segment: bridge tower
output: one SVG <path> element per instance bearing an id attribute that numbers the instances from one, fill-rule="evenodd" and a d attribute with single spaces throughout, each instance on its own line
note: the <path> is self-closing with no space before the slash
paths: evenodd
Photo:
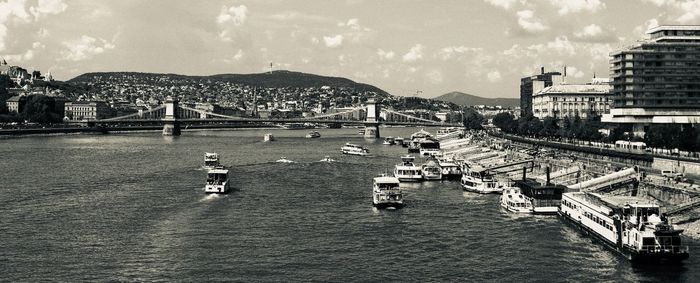
<path id="1" fill-rule="evenodd" d="M 364 136 L 366 138 L 380 138 L 379 126 L 379 122 L 378 117 L 380 112 L 379 105 L 377 105 L 377 101 L 373 98 L 369 98 L 367 102 L 367 111 Z"/>
<path id="2" fill-rule="evenodd" d="M 178 99 L 167 96 L 165 103 L 166 108 L 165 116 L 163 119 L 164 124 L 163 129 L 163 136 L 179 136 L 181 133 L 179 117 L 178 112 Z"/>

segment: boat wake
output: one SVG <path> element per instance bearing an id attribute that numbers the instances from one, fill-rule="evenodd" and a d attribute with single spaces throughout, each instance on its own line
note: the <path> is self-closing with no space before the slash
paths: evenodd
<path id="1" fill-rule="evenodd" d="M 198 201 L 200 202 L 206 202 L 213 201 L 217 199 L 225 197 L 225 195 L 215 194 L 209 194 Z"/>

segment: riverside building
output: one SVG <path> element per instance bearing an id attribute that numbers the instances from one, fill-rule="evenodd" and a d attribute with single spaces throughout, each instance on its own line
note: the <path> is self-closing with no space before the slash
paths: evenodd
<path id="1" fill-rule="evenodd" d="M 609 112 L 612 99 L 611 86 L 608 79 L 599 79 L 594 78 L 590 83 L 584 84 L 568 84 L 564 81 L 558 79 L 555 75 L 554 80 L 554 85 L 547 87 L 533 94 L 533 115 L 539 119 L 543 119 L 547 117 L 553 117 L 559 119 L 578 116 L 583 119 L 588 119 L 601 116 Z"/>
<path id="2" fill-rule="evenodd" d="M 520 91 L 520 103 L 521 113 L 523 116 L 529 113 L 533 113 L 533 106 L 532 95 L 538 91 L 545 88 L 553 85 L 553 77 L 561 76 L 561 73 L 557 72 L 549 72 L 545 73 L 544 67 L 542 66 L 540 74 L 527 77 L 521 78 Z"/>
<path id="3" fill-rule="evenodd" d="M 648 38 L 630 47 L 611 53 L 610 69 L 612 81 L 614 102 L 609 114 L 603 115 L 601 121 L 621 126 L 639 136 L 643 136 L 651 124 L 690 124 L 700 123 L 700 26 L 694 25 L 671 26 L 665 25 L 647 30 Z"/>

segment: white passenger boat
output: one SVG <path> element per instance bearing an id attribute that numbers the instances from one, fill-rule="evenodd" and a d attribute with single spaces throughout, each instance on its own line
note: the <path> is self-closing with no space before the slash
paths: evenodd
<path id="1" fill-rule="evenodd" d="M 532 200 L 528 197 L 522 194 L 519 188 L 515 187 L 511 187 L 503 190 L 503 192 L 500 198 L 500 205 L 508 211 L 516 213 L 532 213 L 533 211 Z"/>
<path id="2" fill-rule="evenodd" d="M 264 142 L 270 142 L 275 140 L 274 136 L 270 133 L 268 133 L 264 135 Z"/>
<path id="3" fill-rule="evenodd" d="M 205 152 L 204 163 L 204 167 L 207 168 L 211 168 L 211 169 L 215 168 L 220 165 L 218 153 L 213 153 Z"/>
<path id="4" fill-rule="evenodd" d="M 462 171 L 461 166 L 454 160 L 455 159 L 437 155 L 438 164 L 441 169 L 442 179 L 449 180 L 459 180 L 462 176 Z"/>
<path id="5" fill-rule="evenodd" d="M 378 208 L 385 208 L 389 207 L 400 208 L 404 206 L 403 199 L 403 195 L 400 188 L 400 183 L 398 179 L 394 177 L 382 176 L 373 179 L 373 205 Z"/>
<path id="6" fill-rule="evenodd" d="M 424 163 L 421 167 L 422 176 L 424 180 L 441 180 L 442 178 L 442 169 L 438 163 L 436 159 L 432 159 Z"/>
<path id="7" fill-rule="evenodd" d="M 350 143 L 346 143 L 342 148 L 341 146 L 341 153 L 351 155 L 365 156 L 369 155 L 369 150 L 366 148 L 360 145 Z"/>
<path id="8" fill-rule="evenodd" d="M 462 128 L 456 127 L 444 127 L 439 129 L 438 129 L 436 133 L 436 138 L 440 140 L 448 139 L 457 138 L 464 135 L 464 132 Z"/>
<path id="9" fill-rule="evenodd" d="M 204 192 L 208 194 L 226 194 L 230 191 L 229 178 L 229 171 L 222 166 L 220 166 L 215 168 L 208 171 L 207 176 Z"/>
<path id="10" fill-rule="evenodd" d="M 427 138 L 432 137 L 432 135 L 428 132 L 423 129 L 421 129 L 421 130 L 417 132 L 412 134 L 410 137 L 411 141 L 412 140 Z"/>
<path id="11" fill-rule="evenodd" d="M 422 139 L 419 143 L 419 151 L 421 155 L 426 156 L 430 156 L 440 152 L 440 142 L 434 139 L 430 138 L 424 138 L 426 139 Z"/>
<path id="12" fill-rule="evenodd" d="M 415 157 L 413 156 L 408 155 L 401 157 L 402 162 L 395 166 L 394 175 L 397 178 L 402 182 L 410 182 L 421 181 L 423 177 L 421 167 L 414 164 Z"/>
<path id="13" fill-rule="evenodd" d="M 395 138 L 394 139 L 394 144 L 397 145 L 404 146 L 404 139 L 401 137 L 397 137 Z"/>
<path id="14" fill-rule="evenodd" d="M 320 138 L 321 136 L 321 134 L 317 131 L 314 131 L 310 132 L 304 137 L 309 138 Z"/>
<path id="15" fill-rule="evenodd" d="M 639 197 L 623 196 L 604 196 L 594 193 L 572 192 L 563 194 L 558 214 L 585 231 L 590 235 L 599 239 L 612 250 L 620 253 L 630 260 L 637 262 L 679 262 L 689 257 L 688 247 L 683 245 L 681 235 L 683 231 L 670 224 L 665 216 L 660 214 L 660 207 L 653 202 Z"/>
<path id="16" fill-rule="evenodd" d="M 385 145 L 394 145 L 394 141 L 395 142 L 393 137 L 386 137 L 383 142 L 382 144 Z"/>
<path id="17" fill-rule="evenodd" d="M 461 180 L 462 187 L 467 191 L 475 192 L 484 194 L 495 193 L 501 193 L 504 187 L 504 185 L 496 180 L 491 172 L 487 169 L 479 165 L 474 165 L 470 167 L 466 165 L 463 169 L 463 174 Z"/>

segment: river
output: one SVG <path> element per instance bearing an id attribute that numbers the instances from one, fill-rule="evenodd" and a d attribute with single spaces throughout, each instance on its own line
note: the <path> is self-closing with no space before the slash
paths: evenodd
<path id="1" fill-rule="evenodd" d="M 352 129 L 322 129 L 320 139 L 304 139 L 306 131 L 268 130 L 187 131 L 180 137 L 164 137 L 157 133 L 141 133 L 98 135 L 72 135 L 0 139 L 0 278 L 4 281 L 315 281 L 509 281 L 697 281 L 700 276 L 700 257 L 691 250 L 691 258 L 679 267 L 637 266 L 609 251 L 555 217 L 514 216 L 499 209 L 497 195 L 480 195 L 463 192 L 458 182 L 434 182 L 407 185 L 404 189 L 407 206 L 400 210 L 375 210 L 371 204 L 371 178 L 382 172 L 391 172 L 406 148 L 381 145 L 381 141 L 365 140 Z M 230 167 L 234 190 L 229 196 L 207 196 L 202 193 L 206 173 L 201 168 L 204 152 L 218 152 L 222 163 Z M 346 141 L 368 145 L 373 157 L 342 156 L 338 150 Z M 382 135 L 408 137 L 416 128 L 382 128 Z M 278 141 L 262 143 L 262 135 L 272 131 Z M 329 164 L 317 162 L 327 154 L 339 162 Z M 282 155 L 297 163 L 275 163 Z"/>

